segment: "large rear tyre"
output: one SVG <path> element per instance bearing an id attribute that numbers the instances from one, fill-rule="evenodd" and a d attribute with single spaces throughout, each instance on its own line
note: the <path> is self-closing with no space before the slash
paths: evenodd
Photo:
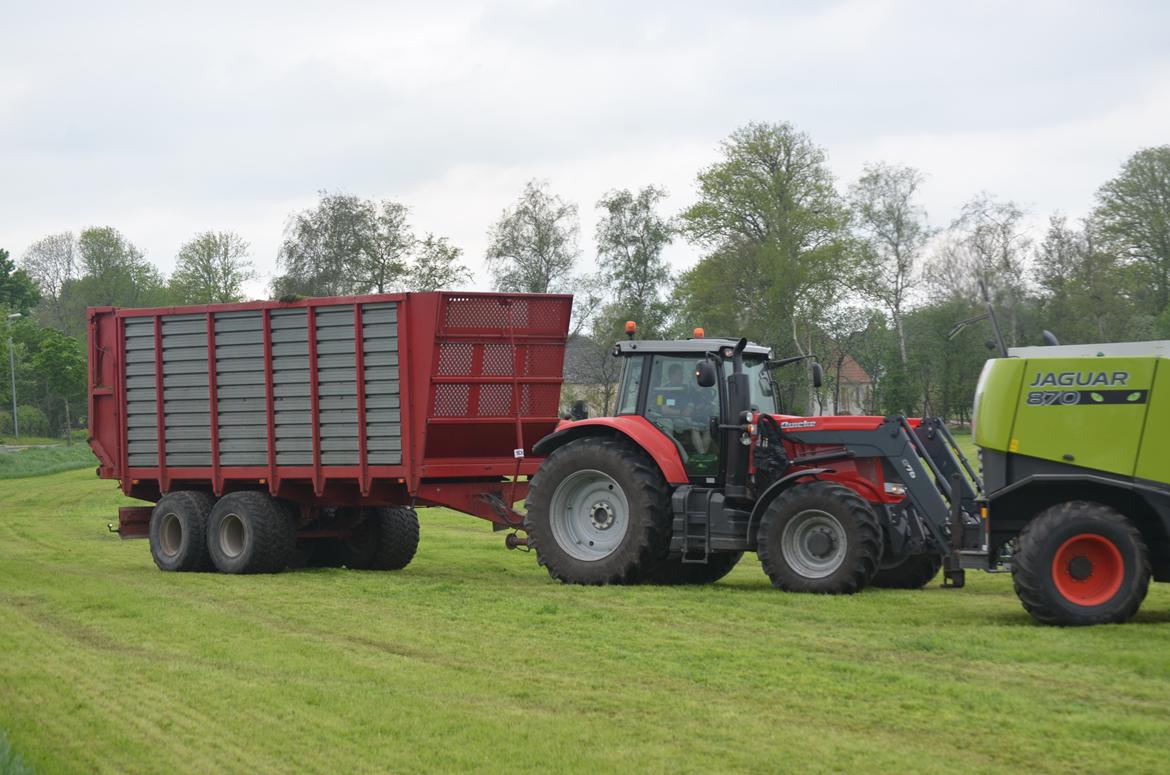
<path id="1" fill-rule="evenodd" d="M 1047 508 L 1025 526 L 1019 535 L 1013 561 L 1013 578 L 1015 590 L 1024 608 L 1040 623 L 1064 626 L 1077 626 L 1125 622 L 1134 616 L 1146 596 L 1151 573 L 1147 549 L 1140 533 L 1122 514 L 1105 505 L 1086 501 L 1070 501 Z"/>
<path id="2" fill-rule="evenodd" d="M 573 584 L 616 584 L 642 582 L 667 556 L 671 534 L 668 486 L 656 464 L 642 452 L 624 441 L 594 437 L 575 440 L 555 450 L 542 464 L 530 484 L 525 522 L 528 543 L 552 578 Z"/>
<path id="3" fill-rule="evenodd" d="M 154 507 L 149 525 L 149 543 L 152 556 L 157 567 L 165 571 L 203 571 L 211 568 L 206 539 L 208 518 L 215 501 L 211 494 L 195 491 L 176 491 L 163 496 Z"/>
<path id="4" fill-rule="evenodd" d="M 910 555 L 900 562 L 887 567 L 881 568 L 870 582 L 870 586 L 882 588 L 899 589 L 921 589 L 936 577 L 943 564 L 943 558 L 937 554 L 929 553 Z"/>
<path id="5" fill-rule="evenodd" d="M 398 507 L 373 508 L 371 518 L 377 526 L 377 543 L 370 567 L 379 570 L 399 570 L 409 565 L 416 553 L 419 541 L 419 523 L 417 514 L 412 508 Z"/>
<path id="6" fill-rule="evenodd" d="M 757 552 L 764 570 L 774 586 L 785 591 L 827 594 L 850 594 L 860 591 L 872 580 L 879 567 L 883 545 L 878 519 L 870 505 L 848 487 L 819 481 L 795 486 L 779 495 L 765 510 L 758 533 Z"/>
<path id="7" fill-rule="evenodd" d="M 743 556 L 743 552 L 711 554 L 707 563 L 684 563 L 681 558 L 667 558 L 652 572 L 647 580 L 649 584 L 668 585 L 700 585 L 714 583 L 727 575 L 738 563 Z"/>
<path id="8" fill-rule="evenodd" d="M 215 567 L 223 573 L 237 574 L 279 572 L 295 560 L 296 552 L 296 526 L 288 511 L 267 494 L 253 491 L 242 491 L 230 494 L 220 499 L 212 510 L 208 527 L 208 549 Z"/>

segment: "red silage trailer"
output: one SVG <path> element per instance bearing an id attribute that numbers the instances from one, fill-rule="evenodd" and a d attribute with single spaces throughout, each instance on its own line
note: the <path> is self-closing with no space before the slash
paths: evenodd
<path id="1" fill-rule="evenodd" d="M 118 532 L 124 537 L 149 537 L 156 564 L 167 570 L 271 571 L 300 562 L 393 568 L 408 563 L 418 539 L 413 504 L 445 506 L 511 527 L 519 524 L 511 506 L 527 494 L 527 481 L 541 461 L 531 455 L 533 444 L 556 428 L 571 296 L 435 292 L 150 309 L 91 308 L 88 313 L 90 443 L 99 460 L 98 476 L 119 481 L 123 493 L 156 506 L 120 508 Z"/>

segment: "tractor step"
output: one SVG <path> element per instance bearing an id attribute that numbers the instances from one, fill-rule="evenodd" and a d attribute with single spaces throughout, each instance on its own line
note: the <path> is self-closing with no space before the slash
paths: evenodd
<path id="1" fill-rule="evenodd" d="M 683 563 L 706 564 L 711 554 L 711 523 L 723 509 L 723 494 L 713 489 L 685 486 L 677 489 L 672 496 L 673 521 L 672 526 L 671 553 L 679 555 Z"/>

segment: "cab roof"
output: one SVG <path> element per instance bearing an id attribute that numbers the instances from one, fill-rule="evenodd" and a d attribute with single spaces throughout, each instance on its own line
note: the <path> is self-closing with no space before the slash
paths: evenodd
<path id="1" fill-rule="evenodd" d="M 718 353 L 723 347 L 734 347 L 739 340 L 719 338 L 695 338 L 683 340 L 622 340 L 615 345 L 616 355 L 629 355 L 637 353 L 668 354 L 691 354 L 699 356 L 709 352 Z M 760 355 L 771 358 L 771 349 L 754 343 L 749 342 L 744 351 L 745 355 Z"/>

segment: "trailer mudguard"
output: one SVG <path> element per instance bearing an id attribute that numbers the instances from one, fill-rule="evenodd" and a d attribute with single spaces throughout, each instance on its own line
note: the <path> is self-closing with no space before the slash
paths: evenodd
<path id="1" fill-rule="evenodd" d="M 688 484 L 689 478 L 677 448 L 669 438 L 642 416 L 634 415 L 622 415 L 615 417 L 603 417 L 584 420 L 562 422 L 553 433 L 546 436 L 536 443 L 532 449 L 535 456 L 546 457 L 558 448 L 577 439 L 595 436 L 610 436 L 626 439 L 644 451 L 656 462 L 669 484 L 675 485 Z"/>

